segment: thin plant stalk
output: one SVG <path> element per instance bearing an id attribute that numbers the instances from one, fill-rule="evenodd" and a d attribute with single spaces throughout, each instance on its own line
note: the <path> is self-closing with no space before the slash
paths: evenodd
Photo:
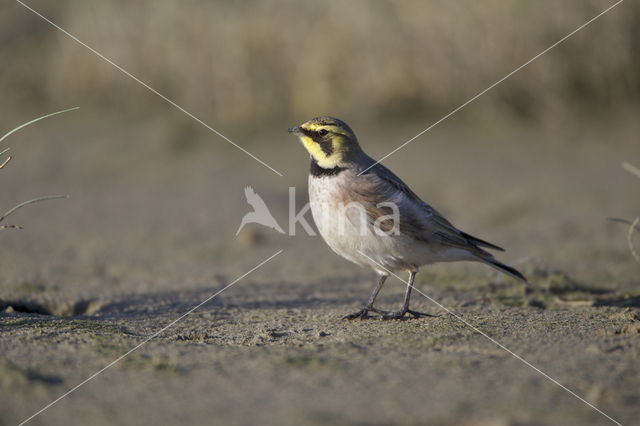
<path id="1" fill-rule="evenodd" d="M 0 217 L 0 224 L 4 220 L 9 216 L 19 209 L 27 205 L 32 204 L 43 201 L 57 199 L 66 198 L 70 197 L 67 195 L 58 195 L 54 196 L 46 196 L 40 197 L 23 202 L 17 205 L 6 212 Z"/>
<path id="2" fill-rule="evenodd" d="M 68 198 L 68 195 L 56 195 L 54 196 L 46 196 L 40 197 L 23 202 L 10 209 L 1 216 L 0 217 L 0 223 L 19 209 L 27 205 L 36 203 L 48 200 L 64 198 Z M 0 143 L 10 135 L 17 131 L 43 119 L 60 114 L 74 110 L 79 109 L 78 107 L 71 108 L 44 115 L 23 124 L 13 129 L 1 137 L 0 138 Z M 1 225 L 0 229 L 7 229 L 11 228 L 16 229 L 20 229 L 20 226 L 10 225 Z M 13 158 L 10 156 L 0 163 L 0 170 Z M 11 148 L 6 148 L 0 152 L 0 156 L 4 154 Z"/>
<path id="3" fill-rule="evenodd" d="M 4 161 L 0 163 L 0 169 L 4 168 L 11 159 L 13 157 L 9 156 L 4 160 Z M 7 148 L 0 152 L 0 156 L 9 151 L 10 149 L 11 148 Z"/>
<path id="4" fill-rule="evenodd" d="M 637 217 L 630 226 L 628 234 L 628 243 L 631 253 L 637 262 L 640 264 L 640 256 L 635 249 L 633 242 L 633 233 L 637 226 L 640 221 L 640 217 Z"/>
<path id="5" fill-rule="evenodd" d="M 72 108 L 71 108 L 59 111 L 42 116 L 25 123 L 13 129 L 0 138 L 0 143 L 6 138 L 17 131 L 34 123 L 43 119 L 60 114 L 70 111 L 75 110 L 80 108 L 78 107 L 74 107 Z M 3 153 L 5 152 L 4 150 Z"/>
<path id="6" fill-rule="evenodd" d="M 640 222 L 640 217 L 638 217 L 632 222 L 628 221 L 624 219 L 614 218 L 610 218 L 611 222 L 612 221 L 628 224 L 629 225 L 629 229 L 627 237 L 628 246 L 631 253 L 635 260 L 640 264 L 640 256 L 636 250 L 633 243 L 633 237 L 634 231 L 639 230 L 638 225 Z M 626 170 L 630 173 L 640 178 L 640 169 L 629 163 L 623 161 L 621 165 Z"/>

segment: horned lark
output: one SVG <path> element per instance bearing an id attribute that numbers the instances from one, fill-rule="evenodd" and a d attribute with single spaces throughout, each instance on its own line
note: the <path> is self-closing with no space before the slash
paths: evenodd
<path id="1" fill-rule="evenodd" d="M 429 315 L 408 309 L 414 279 L 420 266 L 440 262 L 463 261 L 479 261 L 526 283 L 524 276 L 516 270 L 499 262 L 484 248 L 503 251 L 500 247 L 460 231 L 428 204 L 423 201 L 399 178 L 382 164 L 378 164 L 362 150 L 354 133 L 346 123 L 333 117 L 317 117 L 288 130 L 298 137 L 311 156 L 309 183 L 309 195 L 312 214 L 321 235 L 334 252 L 360 266 L 370 266 L 380 276 L 377 284 L 363 309 L 344 317 L 350 319 L 368 317 L 369 312 L 379 313 L 383 319 L 401 319 L 408 313 L 416 317 Z M 373 308 L 374 301 L 390 271 L 405 270 L 410 274 L 401 311 L 388 312 Z"/>

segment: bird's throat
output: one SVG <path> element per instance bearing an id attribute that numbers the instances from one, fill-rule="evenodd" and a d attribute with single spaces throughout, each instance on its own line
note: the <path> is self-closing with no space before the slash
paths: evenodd
<path id="1" fill-rule="evenodd" d="M 336 166 L 332 168 L 325 168 L 321 167 L 313 157 L 311 157 L 310 172 L 311 175 L 316 177 L 329 176 L 335 176 L 339 174 L 347 168 Z"/>

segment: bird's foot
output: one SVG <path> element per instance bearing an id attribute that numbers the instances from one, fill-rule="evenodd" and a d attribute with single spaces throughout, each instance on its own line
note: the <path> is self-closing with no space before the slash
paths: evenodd
<path id="1" fill-rule="evenodd" d="M 358 318 L 362 320 L 369 318 L 370 318 L 369 313 L 370 309 L 366 308 L 364 308 L 359 311 L 346 315 L 341 319 L 343 319 L 352 320 Z"/>
<path id="2" fill-rule="evenodd" d="M 376 318 L 384 320 L 403 319 L 409 319 L 404 317 L 408 314 L 413 315 L 413 318 L 430 317 L 435 317 L 439 316 L 408 309 L 399 311 L 385 311 L 372 307 L 366 307 L 356 312 L 344 316 L 342 319 L 352 320 L 358 318 L 362 320 L 374 318 L 368 313 L 372 312 L 381 315 Z"/>
<path id="3" fill-rule="evenodd" d="M 385 320 L 404 319 L 406 314 L 412 315 L 414 319 L 425 317 L 435 317 L 437 316 L 417 311 L 406 309 L 406 310 L 391 312 L 387 312 L 383 314 L 382 319 Z"/>
<path id="4" fill-rule="evenodd" d="M 381 317 L 389 313 L 389 312 L 378 309 L 372 306 L 366 306 L 359 311 L 344 316 L 342 319 L 346 319 L 351 320 L 358 318 L 363 319 L 369 319 L 374 318 L 368 314 L 371 312 L 379 314 Z"/>

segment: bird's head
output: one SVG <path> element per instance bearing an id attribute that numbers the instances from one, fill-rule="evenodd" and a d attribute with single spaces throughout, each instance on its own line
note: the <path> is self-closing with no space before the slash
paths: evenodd
<path id="1" fill-rule="evenodd" d="M 299 126 L 288 129 L 290 133 L 295 134 L 319 166 L 323 168 L 330 169 L 338 166 L 348 160 L 350 156 L 355 155 L 361 151 L 359 144 L 355 135 L 351 128 L 344 122 L 336 118 L 326 116 L 313 118 Z"/>

